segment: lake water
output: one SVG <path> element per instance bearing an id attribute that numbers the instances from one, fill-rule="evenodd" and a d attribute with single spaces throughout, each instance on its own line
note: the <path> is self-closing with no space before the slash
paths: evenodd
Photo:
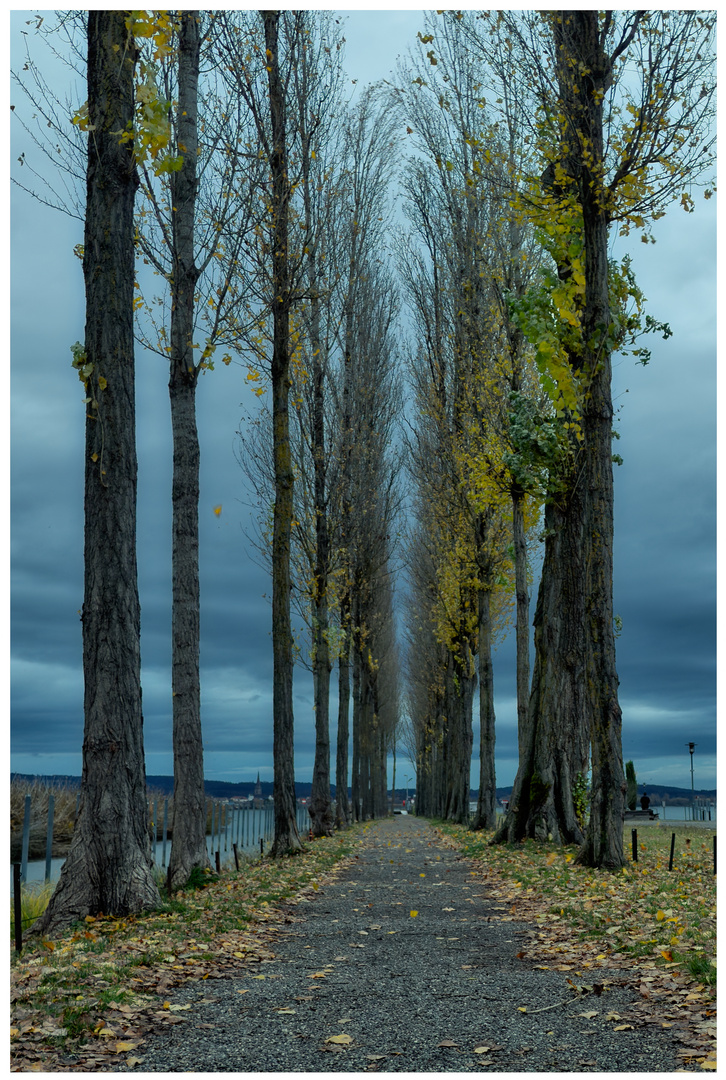
<path id="1" fill-rule="evenodd" d="M 220 836 L 215 826 L 214 845 L 211 836 L 207 836 L 207 847 L 214 866 L 214 852 L 219 849 L 221 864 L 233 864 L 234 857 L 232 844 L 237 843 L 239 854 L 254 855 L 260 853 L 259 841 L 261 836 L 266 850 L 272 837 L 274 825 L 270 810 L 235 810 L 231 820 Z M 659 814 L 659 820 L 674 824 L 688 824 L 691 820 L 689 807 L 664 806 L 653 803 L 650 807 Z M 165 850 L 163 840 L 158 840 L 155 846 L 154 856 L 156 867 L 168 867 L 172 841 L 167 840 Z M 43 882 L 45 874 L 45 860 L 28 861 L 27 872 L 27 882 Z M 705 808 L 705 821 L 693 822 L 705 827 L 716 828 L 716 807 Z M 56 858 L 51 861 L 50 881 L 56 882 L 65 858 Z M 298 829 L 305 830 L 309 820 L 306 807 L 298 807 Z M 12 873 L 11 869 L 11 892 L 12 888 Z"/>
<path id="2" fill-rule="evenodd" d="M 214 853 L 219 849 L 221 865 L 234 864 L 233 843 L 237 844 L 238 852 L 249 856 L 259 855 L 261 837 L 266 851 L 274 834 L 274 820 L 271 806 L 265 809 L 240 810 L 235 808 L 230 814 L 227 825 L 222 827 L 221 833 L 215 823 L 214 838 L 207 836 L 207 847 L 213 867 L 215 862 Z M 155 867 L 166 868 L 169 862 L 172 840 L 158 840 L 153 848 Z M 42 882 L 45 877 L 46 863 L 44 859 L 29 861 L 27 865 L 27 883 Z M 58 880 L 65 858 L 55 858 L 51 860 L 50 877 L 51 883 Z M 298 807 L 298 829 L 305 829 L 309 820 L 306 808 Z M 12 872 L 11 868 L 11 892 L 12 888 Z"/>

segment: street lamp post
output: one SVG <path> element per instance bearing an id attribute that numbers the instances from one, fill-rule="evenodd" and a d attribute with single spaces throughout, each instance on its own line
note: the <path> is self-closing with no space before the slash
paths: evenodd
<path id="1" fill-rule="evenodd" d="M 692 793 L 692 819 L 695 819 L 694 798 L 694 782 L 693 761 L 694 749 L 696 744 L 693 742 L 688 742 L 686 745 L 688 746 L 690 754 L 691 787 Z"/>
<path id="2" fill-rule="evenodd" d="M 406 808 L 408 811 L 409 807 L 408 784 L 413 778 L 411 775 L 406 778 Z"/>

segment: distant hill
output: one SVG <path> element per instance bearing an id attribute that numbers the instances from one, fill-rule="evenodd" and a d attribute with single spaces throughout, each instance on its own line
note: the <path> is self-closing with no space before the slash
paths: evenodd
<path id="1" fill-rule="evenodd" d="M 695 798 L 715 802 L 717 794 L 716 789 L 695 789 L 693 794 L 690 790 L 668 785 L 648 784 L 646 789 L 653 805 L 662 803 L 680 805 L 690 804 L 692 794 Z M 506 788 L 496 788 L 497 799 L 507 798 L 511 795 L 512 787 Z M 638 800 L 643 793 L 643 785 L 638 783 Z M 470 795 L 471 799 L 477 799 L 478 791 L 472 789 Z"/>
<path id="2" fill-rule="evenodd" d="M 255 781 L 236 783 L 221 781 L 205 780 L 205 791 L 208 796 L 219 799 L 250 796 L 254 794 Z M 658 804 L 664 801 L 668 804 L 681 805 L 690 803 L 691 790 L 673 786 L 653 784 L 646 787 L 652 803 Z M 80 777 L 57 775 L 39 775 L 11 773 L 11 782 L 17 781 L 31 785 L 35 782 L 46 785 L 75 789 L 80 786 Z M 165 795 L 171 795 L 173 788 L 173 776 L 146 775 L 147 788 Z M 296 798 L 310 798 L 312 789 L 311 783 L 295 782 Z M 716 789 L 696 789 L 693 794 L 700 799 L 716 801 Z M 512 786 L 496 788 L 497 799 L 506 799 L 511 796 Z M 272 782 L 261 782 L 263 799 L 272 794 L 273 786 Z M 402 787 L 396 789 L 394 798 L 398 802 L 405 798 L 406 789 Z M 478 790 L 470 789 L 470 798 L 473 802 L 478 796 Z M 416 789 L 413 785 L 408 788 L 409 795 L 413 795 Z M 331 795 L 335 797 L 336 786 L 331 784 Z M 639 784 L 639 798 L 642 793 L 642 785 Z"/>

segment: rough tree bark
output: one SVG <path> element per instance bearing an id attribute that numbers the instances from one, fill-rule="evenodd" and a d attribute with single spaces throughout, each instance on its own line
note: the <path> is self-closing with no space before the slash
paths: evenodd
<path id="1" fill-rule="evenodd" d="M 275 497 L 273 519 L 272 571 L 273 703 L 274 808 L 275 834 L 270 854 L 275 857 L 300 851 L 302 847 L 296 824 L 292 688 L 293 684 L 293 644 L 290 613 L 291 576 L 290 569 L 291 525 L 293 518 L 293 475 L 289 428 L 291 290 L 288 242 L 291 187 L 288 173 L 286 129 L 285 89 L 280 70 L 278 50 L 279 11 L 262 11 L 266 49 L 272 147 L 270 164 L 271 174 L 271 211 L 273 224 L 272 278 L 273 352 L 271 368 Z"/>
<path id="2" fill-rule="evenodd" d="M 468 643 L 459 641 L 455 651 L 449 650 L 446 684 L 445 706 L 446 710 L 444 750 L 446 756 L 444 774 L 444 818 L 468 826 L 469 820 L 471 754 L 473 745 L 472 708 L 476 676 L 473 670 L 473 659 Z"/>
<path id="3" fill-rule="evenodd" d="M 138 182 L 132 143 L 120 144 L 118 132 L 134 122 L 134 68 L 137 48 L 126 25 L 126 11 L 90 11 L 88 17 L 88 110 L 91 129 L 88 142 L 87 195 L 83 264 L 86 293 L 85 359 L 90 371 L 86 380 L 85 517 L 83 629 L 84 731 L 80 810 L 71 847 L 47 910 L 32 930 L 46 935 L 88 915 L 138 913 L 161 902 L 152 872 L 146 796 L 140 677 L 140 623 L 136 554 L 136 480 L 133 308 L 134 266 L 134 199 Z"/>
<path id="4" fill-rule="evenodd" d="M 581 504 L 582 487 L 577 483 L 563 506 L 550 500 L 545 510 L 545 554 L 535 619 L 535 659 L 530 700 L 524 731 L 520 733 L 520 758 L 508 809 L 494 842 L 516 842 L 526 837 L 563 843 L 582 843 L 583 835 L 575 814 L 572 791 L 577 772 L 586 773 L 588 757 L 588 728 L 582 717 L 586 708 L 585 683 L 584 573 Z"/>
<path id="5" fill-rule="evenodd" d="M 340 621 L 341 641 L 338 662 L 338 720 L 336 754 L 336 828 L 346 828 L 351 822 L 351 813 L 347 790 L 348 786 L 349 713 L 350 697 L 350 592 L 345 587 L 340 607 Z"/>
<path id="6" fill-rule="evenodd" d="M 172 890 L 185 886 L 193 869 L 210 866 L 206 845 L 206 813 L 200 697 L 199 651 L 200 643 L 199 538 L 198 520 L 200 452 L 195 411 L 195 396 L 199 370 L 194 361 L 193 337 L 194 333 L 195 289 L 198 277 L 194 247 L 197 182 L 198 125 L 197 120 L 200 43 L 199 12 L 187 10 L 181 14 L 178 53 L 178 145 L 183 158 L 182 169 L 171 174 L 171 195 L 175 210 L 172 221 L 173 269 L 172 273 L 171 354 L 169 387 L 173 446 L 172 509 L 172 694 L 174 781 L 173 839 L 169 867 L 169 880 Z"/>
<path id="7" fill-rule="evenodd" d="M 472 829 L 487 829 L 494 828 L 496 824 L 495 728 L 493 664 L 492 659 L 492 642 L 490 604 L 490 590 L 480 587 L 478 594 L 478 635 L 480 722 L 480 780 L 476 814 L 472 824 Z"/>

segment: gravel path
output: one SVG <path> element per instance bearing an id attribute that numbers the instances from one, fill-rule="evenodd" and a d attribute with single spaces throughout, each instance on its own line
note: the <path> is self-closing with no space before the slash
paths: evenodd
<path id="1" fill-rule="evenodd" d="M 509 919 L 507 908 L 490 898 L 469 862 L 445 845 L 427 823 L 408 816 L 370 824 L 358 854 L 325 884 L 290 909 L 293 918 L 274 943 L 275 958 L 240 977 L 188 984 L 168 996 L 172 1004 L 192 1007 L 174 1011 L 185 1020 L 146 1038 L 139 1068 L 145 1072 L 470 1072 L 667 1072 L 679 1067 L 673 1033 L 627 1015 L 638 995 L 627 984 L 627 972 L 603 971 L 603 991 L 580 996 L 562 973 L 536 969 L 517 956 L 527 926 Z"/>

